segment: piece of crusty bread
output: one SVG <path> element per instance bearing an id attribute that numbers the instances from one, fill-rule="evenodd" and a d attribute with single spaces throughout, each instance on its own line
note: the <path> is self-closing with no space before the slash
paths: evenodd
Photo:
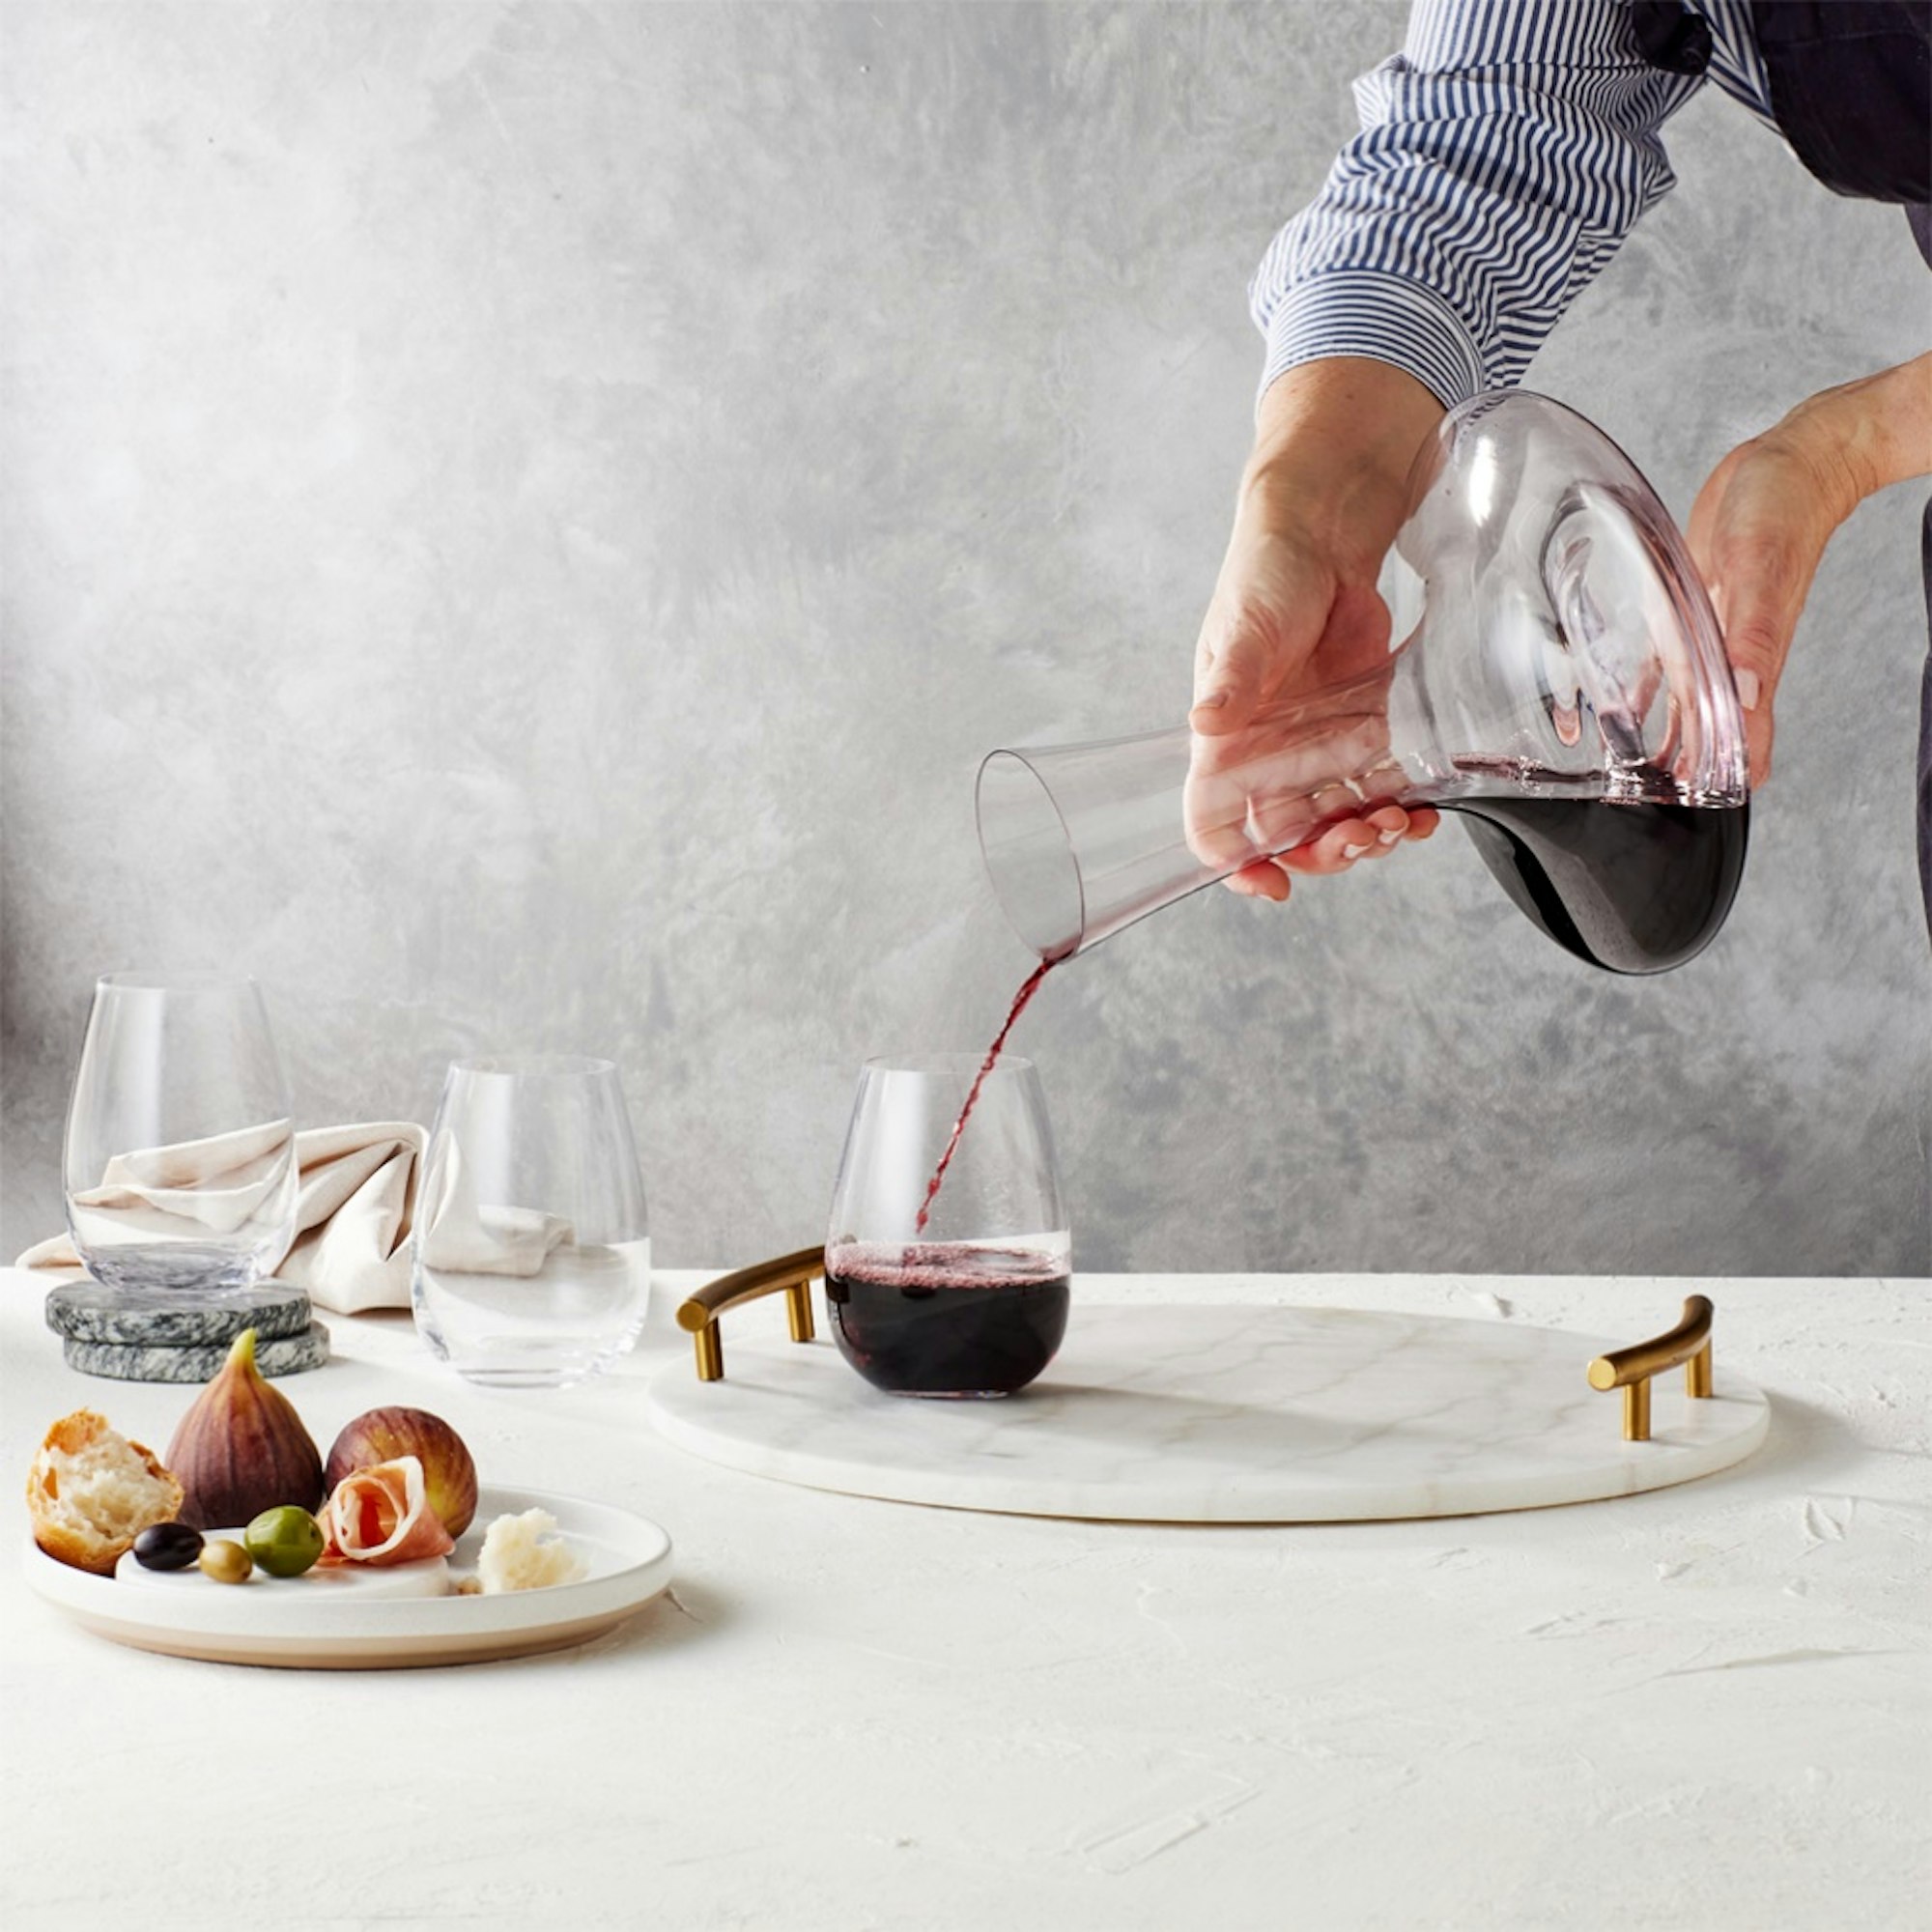
<path id="1" fill-rule="evenodd" d="M 27 1499 L 36 1543 L 49 1555 L 71 1566 L 108 1576 L 144 1527 L 176 1518 L 184 1500 L 184 1488 L 146 1446 L 120 1436 L 99 1413 L 82 1408 L 52 1424 L 35 1457 L 27 1486 Z"/>

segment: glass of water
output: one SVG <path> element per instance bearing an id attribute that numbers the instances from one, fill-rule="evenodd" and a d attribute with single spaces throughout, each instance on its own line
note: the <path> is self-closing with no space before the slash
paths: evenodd
<path id="1" fill-rule="evenodd" d="M 559 1055 L 459 1059 L 448 1069 L 432 1133 L 412 1243 L 412 1304 L 416 1326 L 433 1351 L 472 1382 L 510 1387 L 560 1386 L 599 1372 L 631 1348 L 644 1324 L 649 1287 L 649 1246 L 645 1196 L 618 1070 L 611 1061 Z"/>
<path id="2" fill-rule="evenodd" d="M 251 1286 L 279 1264 L 293 1237 L 297 1200 L 295 1139 L 288 1089 L 260 989 L 250 978 L 127 973 L 108 974 L 97 982 L 64 1131 L 64 1192 L 69 1230 L 79 1259 L 98 1282 L 128 1294 L 163 1297 L 177 1307 Z"/>

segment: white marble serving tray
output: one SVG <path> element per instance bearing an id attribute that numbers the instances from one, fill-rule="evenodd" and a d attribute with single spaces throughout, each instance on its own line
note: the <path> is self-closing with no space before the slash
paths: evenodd
<path id="1" fill-rule="evenodd" d="M 714 1463 L 802 1485 L 908 1502 L 1017 1514 L 1166 1521 L 1310 1521 L 1463 1515 L 1594 1500 L 1687 1482 L 1739 1463 L 1764 1440 L 1770 1416 L 1764 1394 L 1724 1370 L 1719 1323 L 1715 1398 L 1688 1399 L 1680 1370 L 1653 1381 L 1653 1440 L 1623 1441 L 1620 1396 L 1590 1389 L 1585 1368 L 1597 1354 L 1641 1338 L 1641 1324 L 1614 1340 L 1514 1323 L 1324 1308 L 1209 1306 L 1081 1306 L 1077 1294 L 1066 1342 L 1038 1383 L 1005 1401 L 932 1401 L 885 1396 L 843 1364 L 833 1343 L 725 1335 L 725 1380 L 699 1383 L 688 1359 L 660 1373 L 649 1390 L 653 1422 L 669 1440 Z"/>

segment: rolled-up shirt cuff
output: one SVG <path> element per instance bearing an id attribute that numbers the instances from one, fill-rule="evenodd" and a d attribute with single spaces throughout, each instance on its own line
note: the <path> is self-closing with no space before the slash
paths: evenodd
<path id="1" fill-rule="evenodd" d="M 1447 407 L 1454 407 L 1487 387 L 1480 350 L 1465 325 L 1441 298 L 1423 284 L 1377 270 L 1338 270 L 1318 273 L 1284 293 L 1269 314 L 1265 331 L 1267 354 L 1261 394 L 1289 368 L 1324 357 L 1360 356 L 1387 362 L 1415 376 Z"/>

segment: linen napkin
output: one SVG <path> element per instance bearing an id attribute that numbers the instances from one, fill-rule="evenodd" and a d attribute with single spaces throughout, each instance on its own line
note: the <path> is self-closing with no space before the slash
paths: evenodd
<path id="1" fill-rule="evenodd" d="M 425 1267 L 441 1272 L 533 1278 L 541 1273 L 550 1255 L 560 1246 L 575 1246 L 574 1227 L 568 1220 L 538 1210 L 506 1206 L 483 1206 L 458 1143 L 446 1141 L 437 1190 L 424 1216 L 422 1245 Z"/>
<path id="2" fill-rule="evenodd" d="M 221 1236 L 237 1232 L 288 1182 L 293 1125 L 285 1118 L 208 1138 L 118 1154 L 108 1160 L 99 1185 L 74 1194 L 73 1205 L 79 1210 L 99 1210 L 118 1229 L 168 1240 L 199 1229 Z"/>
<path id="3" fill-rule="evenodd" d="M 301 1130 L 294 1135 L 297 1192 L 296 1234 L 291 1247 L 272 1269 L 276 1279 L 303 1288 L 317 1306 L 344 1314 L 410 1306 L 410 1237 L 427 1136 L 414 1122 L 374 1122 Z M 234 1229 L 280 1178 L 280 1154 L 289 1135 L 284 1122 L 199 1141 L 114 1156 L 98 1187 L 75 1197 L 75 1206 L 116 1209 L 179 1236 L 184 1213 L 215 1232 Z M 30 1247 L 15 1263 L 22 1268 L 79 1273 L 80 1260 L 65 1234 Z"/>

